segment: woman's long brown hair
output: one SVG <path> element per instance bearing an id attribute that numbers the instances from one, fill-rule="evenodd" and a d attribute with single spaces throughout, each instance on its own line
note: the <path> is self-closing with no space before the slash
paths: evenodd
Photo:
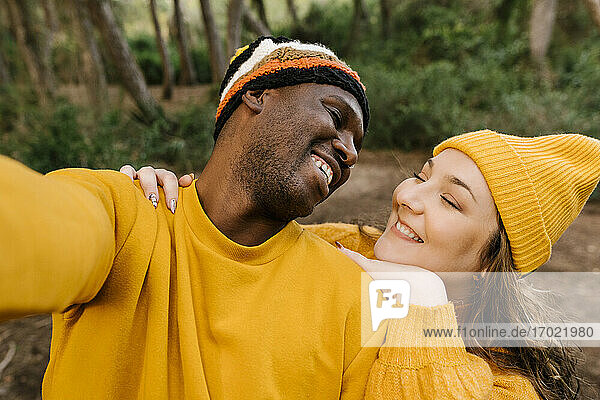
<path id="1" fill-rule="evenodd" d="M 499 228 L 490 238 L 480 253 L 480 271 L 488 271 L 477 285 L 473 294 L 475 301 L 469 302 L 462 319 L 470 323 L 484 322 L 541 323 L 555 320 L 556 311 L 530 285 L 525 283 L 516 269 L 512 257 L 509 240 L 501 219 L 498 213 L 497 217 Z M 486 360 L 505 372 L 515 373 L 528 378 L 541 398 L 547 400 L 577 399 L 579 393 L 581 380 L 576 373 L 577 355 L 581 349 L 561 346 L 540 347 L 538 343 L 530 346 L 497 348 L 477 346 L 466 348 L 469 352 Z M 481 317 L 488 320 L 481 322 Z"/>
<path id="2" fill-rule="evenodd" d="M 556 312 L 540 295 L 521 279 L 514 265 L 508 237 L 499 214 L 497 214 L 498 230 L 492 234 L 482 249 L 479 256 L 480 271 L 491 271 L 475 287 L 472 299 L 465 299 L 467 304 L 461 312 L 461 323 L 496 322 L 525 323 L 546 322 L 551 321 Z M 577 399 L 582 381 L 576 374 L 576 365 L 581 351 L 577 348 L 557 346 L 543 347 L 536 344 L 531 346 L 494 348 L 482 345 L 467 347 L 467 351 L 485 360 L 502 371 L 521 375 L 529 380 L 540 397 L 545 400 L 566 400 Z M 356 220 L 361 234 L 375 240 L 379 237 L 366 232 L 364 221 Z"/>

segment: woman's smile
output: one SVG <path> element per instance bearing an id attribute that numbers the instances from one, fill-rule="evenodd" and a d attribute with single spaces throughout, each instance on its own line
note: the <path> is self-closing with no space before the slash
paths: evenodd
<path id="1" fill-rule="evenodd" d="M 395 234 L 402 239 L 413 243 L 420 244 L 424 242 L 414 230 L 409 226 L 402 222 L 399 219 L 397 223 L 391 226 L 391 231 Z"/>

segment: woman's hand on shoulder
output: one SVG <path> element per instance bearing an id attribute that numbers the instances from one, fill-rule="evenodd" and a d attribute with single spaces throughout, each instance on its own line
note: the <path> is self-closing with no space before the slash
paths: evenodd
<path id="1" fill-rule="evenodd" d="M 120 168 L 120 172 L 128 176 L 133 180 L 138 179 L 145 196 L 149 199 L 155 208 L 157 207 L 159 198 L 158 193 L 158 186 L 162 186 L 167 204 L 172 213 L 175 213 L 178 200 L 178 186 L 185 187 L 189 186 L 193 181 L 194 177 L 193 173 L 184 175 L 178 179 L 176 175 L 171 171 L 162 168 L 156 169 L 151 166 L 145 166 L 136 171 L 131 165 L 125 165 Z"/>
<path id="2" fill-rule="evenodd" d="M 442 305 L 448 303 L 448 299 L 444 282 L 438 275 L 433 272 L 423 268 L 415 266 L 399 264 L 385 261 L 368 259 L 361 254 L 345 248 L 336 241 L 337 248 L 356 263 L 375 280 L 387 279 L 404 280 L 408 282 L 410 287 L 410 295 L 409 304 L 425 306 L 433 306 Z"/>

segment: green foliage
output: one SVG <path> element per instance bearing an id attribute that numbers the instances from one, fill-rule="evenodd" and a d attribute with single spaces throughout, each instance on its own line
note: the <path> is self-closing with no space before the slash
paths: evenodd
<path id="1" fill-rule="evenodd" d="M 408 43 L 412 44 L 414 55 L 421 63 L 438 60 L 449 60 L 456 61 L 479 49 L 482 45 L 490 40 L 493 26 L 484 24 L 473 24 L 473 15 L 465 12 L 463 8 L 454 3 L 454 7 L 446 7 L 425 2 L 409 2 L 406 9 L 397 16 L 402 28 L 395 34 L 398 39 L 408 36 L 413 39 Z"/>
<path id="2" fill-rule="evenodd" d="M 398 70 L 390 70 L 383 64 L 359 67 L 366 86 L 372 111 L 370 131 L 364 143 L 369 147 L 398 147 L 405 148 L 424 147 L 436 142 L 442 137 L 444 132 L 457 131 L 461 108 L 460 104 L 463 100 L 464 83 L 458 76 L 456 67 L 447 61 L 440 61 L 421 68 Z"/>
<path id="3" fill-rule="evenodd" d="M 390 37 L 382 38 L 378 0 L 367 0 L 369 19 L 354 43 L 348 43 L 353 16 L 352 1 L 311 2 L 298 28 L 272 23 L 275 32 L 310 42 L 320 42 L 333 49 L 359 72 L 366 86 L 372 112 L 371 125 L 365 143 L 366 148 L 429 148 L 448 136 L 484 128 L 522 135 L 574 132 L 600 137 L 600 37 L 583 2 L 561 2 L 549 54 L 553 75 L 550 81 L 543 81 L 529 58 L 528 28 L 532 2 L 521 0 L 493 0 L 486 2 L 459 0 L 392 2 Z M 46 110 L 39 107 L 31 90 L 13 87 L 0 87 L 0 150 L 42 171 L 69 165 L 115 168 L 127 161 L 139 165 L 155 162 L 185 173 L 204 164 L 211 148 L 215 105 L 190 106 L 179 113 L 167 116 L 171 122 L 160 121 L 151 126 L 140 125 L 124 112 L 115 109 L 96 122 L 91 111 L 60 100 Z M 153 32 L 149 30 L 128 38 L 131 48 L 149 84 L 162 84 L 162 67 Z M 72 81 L 78 64 L 71 61 L 78 53 L 76 43 L 67 37 L 54 51 L 53 58 L 60 81 Z M 16 81 L 27 81 L 14 41 L 8 37 L 0 37 L 0 46 Z M 211 82 L 210 63 L 205 41 L 201 40 L 191 50 L 199 82 Z M 169 42 L 169 53 L 177 77 L 180 72 L 178 52 L 174 44 Z M 120 10 L 129 21 L 137 8 L 123 3 Z M 115 73 L 107 61 L 107 73 L 112 83 Z M 244 42 L 255 37 L 244 31 Z"/>
<path id="4" fill-rule="evenodd" d="M 107 113 L 98 121 L 94 120 L 90 111 L 76 106 L 64 99 L 59 99 L 50 106 L 42 108 L 34 102 L 35 97 L 11 87 L 2 87 L 0 94 L 0 112 L 3 117 L 1 121 L 0 152 L 21 161 L 32 168 L 43 173 L 59 168 L 70 167 L 105 168 L 115 169 L 126 163 L 141 166 L 155 163 L 171 168 L 179 173 L 188 172 L 202 168 L 209 157 L 213 142 L 212 135 L 215 108 L 215 104 L 195 105 L 169 116 L 170 121 L 159 121 L 150 126 L 142 125 L 120 110 L 113 110 Z"/>
<path id="5" fill-rule="evenodd" d="M 81 71 L 83 68 L 83 57 L 86 55 L 81 52 L 75 36 L 73 35 L 66 35 L 60 42 L 56 42 L 52 50 L 52 63 L 58 82 L 64 83 L 68 83 L 79 80 L 81 76 Z"/>
<path id="6" fill-rule="evenodd" d="M 568 4 L 559 14 L 557 37 L 548 56 L 555 75 L 552 82 L 541 81 L 536 69 L 529 61 L 527 26 L 530 9 L 526 2 L 515 0 L 494 0 L 487 5 L 463 0 L 446 0 L 442 2 L 425 2 L 417 0 L 408 0 L 396 4 L 391 17 L 392 31 L 389 38 L 382 40 L 377 20 L 366 30 L 347 57 L 347 62 L 358 71 L 366 87 L 372 113 L 371 125 L 364 146 L 374 148 L 429 148 L 445 138 L 458 133 L 485 128 L 521 135 L 575 132 L 600 137 L 600 46 L 599 36 L 582 4 Z M 348 5 L 314 4 L 305 19 L 302 39 L 320 41 L 337 51 L 344 50 L 352 13 Z"/>
<path id="7" fill-rule="evenodd" d="M 135 58 L 139 65 L 146 80 L 149 85 L 160 85 L 162 82 L 162 65 L 160 55 L 157 48 L 154 35 L 145 35 L 141 34 L 128 39 L 129 45 Z M 199 83 L 211 83 L 210 62 L 207 49 L 204 47 L 193 48 L 190 50 L 197 77 Z M 168 47 L 169 58 L 173 66 L 176 80 L 180 74 L 180 63 L 177 50 L 174 44 L 169 44 Z"/>
<path id="8" fill-rule="evenodd" d="M 129 45 L 134 56 L 143 73 L 147 83 L 151 85 L 160 85 L 162 82 L 162 67 L 160 55 L 156 45 L 155 37 L 148 35 L 141 35 L 128 39 Z M 172 58 L 172 53 L 168 54 Z"/>
<path id="9" fill-rule="evenodd" d="M 20 106 L 21 101 L 27 101 L 31 94 L 31 92 L 19 92 L 14 86 L 4 85 L 0 85 L 0 135 L 14 130 L 19 117 L 23 110 Z"/>
<path id="10" fill-rule="evenodd" d="M 31 168 L 44 173 L 56 168 L 81 165 L 85 162 L 86 150 L 84 139 L 76 119 L 78 112 L 76 107 L 60 100 L 52 110 L 34 110 L 26 115 L 25 126 L 29 135 L 27 139 L 28 148 L 25 153 Z"/>
<path id="11" fill-rule="evenodd" d="M 144 128 L 128 142 L 128 146 L 134 156 L 132 160 L 140 166 L 148 164 L 159 164 L 164 167 L 168 166 L 180 173 L 186 173 L 203 167 L 208 159 L 214 143 L 213 139 L 214 119 L 216 105 L 211 103 L 202 106 L 193 105 L 170 116 L 172 122 L 158 121 L 151 126 Z"/>
<path id="12" fill-rule="evenodd" d="M 343 56 L 343 52 L 346 47 L 346 42 L 352 21 L 352 10 L 349 3 L 325 5 L 318 3 L 311 3 L 310 7 L 301 24 L 291 32 L 291 36 L 307 42 L 316 43 L 322 43 L 335 50 L 339 54 Z"/>
<path id="13" fill-rule="evenodd" d="M 211 83 L 212 80 L 209 54 L 208 50 L 206 46 L 200 47 L 195 47 L 191 49 L 191 55 L 195 68 L 197 79 L 199 83 Z"/>
<path id="14" fill-rule="evenodd" d="M 11 36 L 7 35 L 0 35 L 0 52 L 2 52 L 3 60 L 7 67 L 14 80 L 20 74 L 25 75 L 24 67 L 20 59 L 16 43 Z"/>

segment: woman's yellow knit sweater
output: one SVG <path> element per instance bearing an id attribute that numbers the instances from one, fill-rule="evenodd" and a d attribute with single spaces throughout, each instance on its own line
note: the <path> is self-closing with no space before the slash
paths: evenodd
<path id="1" fill-rule="evenodd" d="M 501 371 L 481 358 L 467 352 L 461 338 L 423 338 L 423 329 L 440 327 L 457 329 L 457 321 L 453 303 L 435 307 L 410 306 L 408 316 L 403 319 L 389 321 L 385 345 L 379 350 L 379 355 L 371 370 L 365 394 L 365 399 L 409 399 L 413 400 L 428 399 L 472 399 L 517 400 L 540 399 L 530 381 L 523 376 L 511 374 Z M 356 225 L 336 223 L 303 226 L 331 243 L 338 241 L 346 247 L 374 259 L 373 246 L 381 232 L 373 228 L 364 228 L 371 237 L 360 233 Z"/>

